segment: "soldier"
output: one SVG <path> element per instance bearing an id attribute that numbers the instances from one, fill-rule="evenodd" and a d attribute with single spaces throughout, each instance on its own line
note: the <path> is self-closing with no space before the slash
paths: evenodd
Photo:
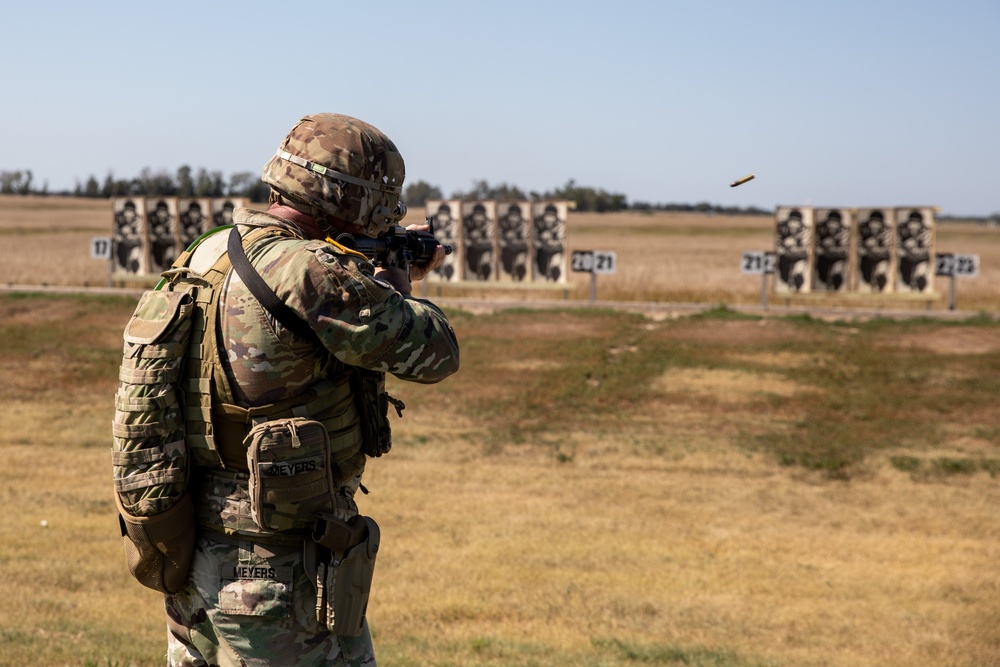
<path id="1" fill-rule="evenodd" d="M 300 119 L 263 170 L 262 180 L 272 187 L 268 212 L 237 208 L 232 217 L 254 271 L 308 329 L 304 336 L 256 299 L 241 274 L 228 273 L 218 298 L 217 325 L 207 327 L 201 350 L 218 351 L 222 371 L 198 388 L 189 363 L 182 384 L 211 395 L 207 434 L 199 440 L 214 440 L 214 450 L 196 444 L 188 421 L 188 452 L 192 465 L 190 491 L 199 525 L 190 571 L 179 591 L 166 595 L 169 665 L 375 665 L 373 649 L 363 610 L 368 598 L 343 600 L 341 584 L 330 573 L 360 548 L 373 560 L 378 543 L 377 524 L 361 517 L 354 501 L 368 455 L 378 455 L 389 447 L 370 420 L 385 422 L 385 394 L 356 369 L 390 373 L 403 380 L 432 384 L 459 370 L 459 346 L 446 316 L 431 303 L 411 297 L 411 279 L 421 279 L 445 259 L 441 246 L 425 266 L 375 269 L 367 259 L 327 239 L 345 233 L 375 236 L 402 219 L 406 209 L 399 200 L 405 165 L 393 142 L 375 127 L 346 115 L 318 114 Z M 204 272 L 226 254 L 231 232 L 224 229 L 201 243 L 188 260 L 193 270 Z M 290 452 L 303 452 L 284 462 L 264 460 L 284 442 L 267 429 L 281 415 L 292 421 Z M 329 526 L 359 529 L 349 553 L 316 545 Z M 344 604 L 358 613 L 357 635 L 334 632 Z M 313 418 L 322 428 L 311 435 L 292 416 Z M 309 471 L 311 483 L 293 483 L 301 471 Z"/>

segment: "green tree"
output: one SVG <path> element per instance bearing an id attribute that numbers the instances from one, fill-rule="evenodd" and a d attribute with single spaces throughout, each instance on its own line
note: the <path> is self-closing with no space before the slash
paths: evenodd
<path id="1" fill-rule="evenodd" d="M 268 201 L 269 199 L 271 189 L 269 185 L 265 183 L 258 177 L 252 185 L 247 190 L 245 194 L 252 202 L 264 203 Z"/>
<path id="2" fill-rule="evenodd" d="M 231 174 L 228 189 L 228 195 L 233 196 L 248 197 L 252 202 L 264 202 L 268 201 L 270 190 L 270 186 L 263 182 L 258 175 L 253 172 L 238 172 Z"/>
<path id="3" fill-rule="evenodd" d="M 101 188 L 101 196 L 108 198 L 129 194 L 130 181 L 125 179 L 115 179 L 112 172 L 109 172 L 104 181 Z"/>
<path id="4" fill-rule="evenodd" d="M 195 183 L 195 194 L 198 196 L 204 196 L 219 197 L 224 196 L 224 179 L 221 171 L 215 171 L 209 172 L 203 168 L 199 168 Z"/>
<path id="5" fill-rule="evenodd" d="M 546 193 L 544 198 L 551 199 L 562 199 L 575 202 L 577 211 L 589 211 L 604 212 L 624 210 L 628 208 L 627 197 L 621 193 L 613 193 L 605 190 L 582 186 L 577 186 L 575 180 L 571 179 L 562 187 Z"/>
<path id="6" fill-rule="evenodd" d="M 18 193 L 22 195 L 26 195 L 31 193 L 31 185 L 33 177 L 32 171 L 30 169 L 25 171 L 25 176 Z"/>
<path id="7" fill-rule="evenodd" d="M 185 164 L 178 169 L 176 177 L 177 189 L 177 195 L 183 197 L 189 197 L 195 195 L 195 184 L 192 175 L 192 170 L 190 166 Z"/>
<path id="8" fill-rule="evenodd" d="M 228 187 L 228 196 L 246 196 L 248 190 L 251 188 L 256 177 L 253 172 L 238 172 L 231 174 Z"/>
<path id="9" fill-rule="evenodd" d="M 0 193 L 5 194 L 13 194 L 26 195 L 32 193 L 31 186 L 33 175 L 31 170 L 4 171 L 0 172 Z"/>
<path id="10" fill-rule="evenodd" d="M 421 180 L 411 184 L 405 189 L 403 199 L 408 206 L 417 207 L 425 206 L 427 199 L 440 199 L 443 197 L 441 189 L 426 182 Z"/>
<path id="11" fill-rule="evenodd" d="M 115 183 L 112 172 L 108 172 L 101 187 L 101 196 L 107 198 L 115 197 Z"/>
<path id="12" fill-rule="evenodd" d="M 101 196 L 100 186 L 96 178 L 92 174 L 87 180 L 84 186 L 83 193 L 84 197 L 96 198 Z"/>
<path id="13" fill-rule="evenodd" d="M 509 185 L 505 182 L 498 185 L 491 185 L 485 180 L 473 181 L 473 187 L 470 191 L 464 192 L 459 190 L 453 193 L 452 198 L 471 200 L 496 199 L 511 201 L 527 198 L 523 191 L 515 185 Z"/>

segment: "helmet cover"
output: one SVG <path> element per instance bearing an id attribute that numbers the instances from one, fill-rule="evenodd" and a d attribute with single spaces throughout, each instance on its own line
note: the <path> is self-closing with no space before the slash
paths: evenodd
<path id="1" fill-rule="evenodd" d="M 290 131 L 274 156 L 263 168 L 262 180 L 292 203 L 313 208 L 315 214 L 329 216 L 345 223 L 361 227 L 368 236 L 376 236 L 400 221 L 405 213 L 405 207 L 400 200 L 405 171 L 403 159 L 393 142 L 383 133 L 368 123 L 348 116 L 335 114 L 317 114 L 304 117 Z"/>

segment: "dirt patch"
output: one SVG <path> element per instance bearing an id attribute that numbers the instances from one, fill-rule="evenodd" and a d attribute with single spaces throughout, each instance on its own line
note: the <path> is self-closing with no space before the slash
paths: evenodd
<path id="1" fill-rule="evenodd" d="M 67 303 L 61 300 L 53 300 L 49 301 L 37 299 L 26 300 L 0 299 L 0 321 L 7 325 L 31 325 L 67 319 Z"/>
<path id="2" fill-rule="evenodd" d="M 513 321 L 504 328 L 505 335 L 512 335 L 518 338 L 533 339 L 550 339 L 555 338 L 569 340 L 580 338 L 592 338 L 600 335 L 601 329 L 598 323 L 558 315 L 554 317 L 546 316 L 534 320 L 520 319 Z"/>
<path id="3" fill-rule="evenodd" d="M 527 371 L 534 371 L 558 369 L 565 365 L 559 362 L 536 359 L 526 359 L 524 360 L 511 360 L 501 362 L 495 365 L 499 369 L 514 371 L 518 372 Z"/>
<path id="4" fill-rule="evenodd" d="M 772 343 L 809 340 L 809 335 L 794 323 L 771 319 L 722 321 L 715 319 L 693 320 L 664 333 L 665 338 L 690 339 L 716 344 L 739 344 Z"/>
<path id="5" fill-rule="evenodd" d="M 791 370 L 810 367 L 826 365 L 834 361 L 830 355 L 809 353 L 791 352 L 775 352 L 773 353 L 753 353 L 728 355 L 730 360 L 765 368 L 786 369 Z"/>
<path id="6" fill-rule="evenodd" d="M 932 331 L 908 332 L 892 338 L 891 343 L 894 347 L 906 349 L 918 349 L 938 354 L 991 354 L 1000 352 L 1000 329 L 981 327 L 963 327 L 959 328 L 936 328 Z"/>
<path id="7" fill-rule="evenodd" d="M 799 389 L 799 384 L 778 374 L 722 369 L 683 369 L 666 372 L 653 382 L 652 387 L 655 391 L 666 393 L 681 393 L 699 396 L 710 396 L 721 403 L 736 404 L 749 402 L 757 399 L 763 394 L 772 394 L 784 397 L 792 397 Z"/>

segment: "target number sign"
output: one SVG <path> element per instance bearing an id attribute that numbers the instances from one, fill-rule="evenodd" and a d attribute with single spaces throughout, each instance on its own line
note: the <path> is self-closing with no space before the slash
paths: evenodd
<path id="1" fill-rule="evenodd" d="M 937 255 L 935 259 L 935 273 L 939 276 L 970 277 L 977 277 L 979 273 L 979 256 L 970 254 L 956 254 L 947 253 Z"/>
<path id="2" fill-rule="evenodd" d="M 741 258 L 741 273 L 755 275 L 774 273 L 775 265 L 775 254 L 771 252 L 743 252 Z"/>
<path id="3" fill-rule="evenodd" d="M 574 272 L 581 272 L 599 274 L 611 274 L 615 273 L 616 263 L 616 253 L 609 251 L 596 251 L 588 250 L 586 251 L 573 251 L 571 258 L 571 267 Z"/>
<path id="4" fill-rule="evenodd" d="M 111 259 L 111 250 L 112 242 L 110 238 L 102 237 L 93 237 L 90 242 L 90 256 L 92 259 L 105 260 Z"/>

